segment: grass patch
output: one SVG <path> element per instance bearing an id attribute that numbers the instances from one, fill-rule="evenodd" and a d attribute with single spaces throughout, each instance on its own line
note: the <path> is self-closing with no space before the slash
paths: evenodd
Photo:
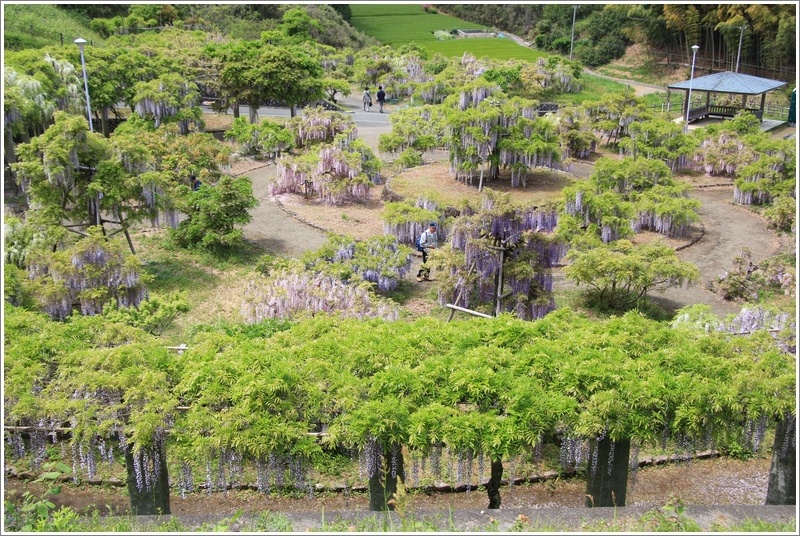
<path id="1" fill-rule="evenodd" d="M 565 103 L 579 105 L 585 102 L 595 102 L 601 100 L 605 95 L 615 93 L 620 93 L 624 91 L 629 87 L 625 84 L 594 75 L 583 72 L 580 78 L 582 89 L 579 93 L 559 95 L 556 100 L 560 103 Z"/>
<path id="2" fill-rule="evenodd" d="M 449 31 L 455 29 L 484 29 L 485 26 L 445 15 L 428 13 L 424 11 L 421 5 L 372 4 L 374 5 L 351 4 L 352 17 L 350 24 L 358 30 L 374 37 L 383 43 L 395 46 L 400 46 L 413 42 L 426 46 L 431 42 L 438 41 L 433 32 L 440 30 Z"/>
<path id="3" fill-rule="evenodd" d="M 434 52 L 447 57 L 460 57 L 466 52 L 478 58 L 485 57 L 498 60 L 506 60 L 513 59 L 534 62 L 540 58 L 548 58 L 550 54 L 522 46 L 510 39 L 504 38 L 471 38 L 467 39 L 456 39 L 426 42 L 422 45 Z"/>
<path id="4" fill-rule="evenodd" d="M 95 45 L 103 41 L 102 37 L 79 20 L 54 5 L 26 3 L 14 4 L 5 3 L 4 8 L 3 19 L 4 41 L 4 49 L 20 49 L 20 47 L 60 45 L 74 47 L 73 41 L 80 36 Z"/>
<path id="5" fill-rule="evenodd" d="M 133 238 L 145 271 L 154 276 L 154 281 L 147 286 L 152 293 L 163 294 L 179 291 L 187 292 L 190 310 L 185 314 L 178 317 L 162 336 L 170 344 L 179 344 L 186 341 L 187 334 L 194 326 L 228 321 L 239 322 L 240 318 L 239 312 L 247 281 L 254 273 L 253 267 L 266 251 L 247 242 L 227 257 L 214 256 L 209 253 L 182 249 L 172 246 L 162 232 L 153 236 L 139 235 Z"/>
<path id="6" fill-rule="evenodd" d="M 485 57 L 500 60 L 512 59 L 534 61 L 549 54 L 525 47 L 508 38 L 457 38 L 440 40 L 433 33 L 437 31 L 448 31 L 456 29 L 487 29 L 486 26 L 462 20 L 448 15 L 428 13 L 419 5 L 397 5 L 389 4 L 373 5 L 353 4 L 351 24 L 360 31 L 374 37 L 383 43 L 398 47 L 412 43 L 419 45 L 447 57 L 459 57 L 467 52 L 479 58 Z"/>

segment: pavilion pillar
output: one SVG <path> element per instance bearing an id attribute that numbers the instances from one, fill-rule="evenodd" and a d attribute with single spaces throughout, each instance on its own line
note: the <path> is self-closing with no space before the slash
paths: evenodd
<path id="1" fill-rule="evenodd" d="M 761 94 L 760 113 L 761 117 L 759 119 L 760 122 L 763 121 L 765 105 L 766 92 Z"/>
<path id="2" fill-rule="evenodd" d="M 686 118 L 689 110 L 689 104 L 690 106 L 689 99 L 689 94 L 688 89 L 686 92 L 683 109 L 683 117 Z"/>

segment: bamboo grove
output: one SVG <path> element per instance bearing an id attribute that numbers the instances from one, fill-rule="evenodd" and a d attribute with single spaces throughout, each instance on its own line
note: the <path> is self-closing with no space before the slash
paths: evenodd
<path id="1" fill-rule="evenodd" d="M 499 508 L 503 463 L 520 454 L 533 455 L 548 443 L 562 449 L 563 471 L 581 470 L 587 481 L 587 506 L 624 505 L 629 462 L 640 449 L 659 445 L 679 451 L 731 448 L 757 449 L 771 423 L 780 422 L 785 434 L 776 434 L 774 451 L 788 460 L 794 460 L 795 398 L 794 340 L 786 338 L 787 319 L 752 313 L 729 326 L 733 332 L 746 325 L 753 335 L 740 336 L 719 325 L 709 331 L 698 312 L 690 309 L 674 327 L 632 313 L 598 322 L 562 308 L 535 322 L 526 322 L 509 316 L 445 322 L 427 317 L 410 322 L 341 318 L 326 315 L 302 321 L 261 323 L 259 329 L 221 329 L 199 326 L 184 352 L 177 354 L 143 331 L 97 317 L 72 317 L 65 323 L 52 323 L 46 316 L 9 306 L 7 310 L 4 400 L 6 435 L 15 457 L 30 453 L 36 465 L 47 461 L 47 444 L 66 441 L 72 454 L 75 481 L 91 478 L 99 463 L 125 455 L 133 510 L 138 513 L 169 512 L 169 493 L 228 489 L 249 476 L 268 499 L 271 490 L 290 488 L 313 494 L 312 468 L 322 451 L 338 451 L 359 460 L 363 479 L 369 482 L 372 509 L 386 509 L 398 484 L 414 487 L 423 468 L 452 483 L 486 487 L 490 508 Z M 442 469 L 443 451 L 457 464 L 449 473 Z"/>

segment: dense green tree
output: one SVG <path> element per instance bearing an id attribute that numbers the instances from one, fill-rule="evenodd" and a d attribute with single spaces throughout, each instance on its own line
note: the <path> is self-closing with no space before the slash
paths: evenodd
<path id="1" fill-rule="evenodd" d="M 255 124 L 258 120 L 257 109 L 270 100 L 280 100 L 290 107 L 294 118 L 296 106 L 310 104 L 321 98 L 323 94 L 323 71 L 316 54 L 309 52 L 305 47 L 289 45 L 281 46 L 267 43 L 249 41 L 209 46 L 208 54 L 220 62 L 219 84 L 222 95 L 228 105 L 234 105 L 234 116 L 238 118 L 238 109 L 235 104 L 247 104 L 249 108 L 250 122 Z"/>
<path id="2" fill-rule="evenodd" d="M 240 153 L 258 158 L 275 158 L 280 157 L 282 152 L 289 150 L 293 147 L 294 140 L 290 131 L 283 125 L 265 118 L 259 125 L 249 124 L 240 116 L 235 119 L 231 128 L 225 132 L 225 137 L 235 141 L 241 146 Z"/>
<path id="3" fill-rule="evenodd" d="M 695 284 L 699 279 L 699 272 L 695 266 L 690 263 L 680 261 L 672 248 L 655 244 L 635 246 L 626 240 L 618 240 L 611 244 L 595 243 L 584 249 L 571 249 L 567 256 L 570 263 L 565 269 L 565 275 L 580 285 L 589 285 L 593 290 L 591 299 L 599 305 L 613 309 L 625 309 L 641 302 L 649 292 L 687 284 Z"/>
<path id="4" fill-rule="evenodd" d="M 186 247 L 196 246 L 213 251 L 228 251 L 242 243 L 243 239 L 241 227 L 252 219 L 249 209 L 255 206 L 257 202 L 252 193 L 252 185 L 248 177 L 236 178 L 224 175 L 212 186 L 202 185 L 197 191 L 193 191 L 183 198 L 179 207 L 187 216 L 172 233 L 178 243 Z"/>

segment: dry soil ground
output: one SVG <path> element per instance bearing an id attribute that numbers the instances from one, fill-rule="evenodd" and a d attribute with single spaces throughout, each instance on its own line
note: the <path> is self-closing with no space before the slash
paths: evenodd
<path id="1" fill-rule="evenodd" d="M 763 505 L 766 495 L 769 461 L 766 457 L 743 462 L 725 458 L 717 458 L 642 468 L 630 476 L 627 500 L 627 506 L 659 507 L 664 505 L 673 497 L 679 497 L 686 505 Z M 256 491 L 236 490 L 211 493 L 200 492 L 187 495 L 183 498 L 173 492 L 171 499 L 171 514 L 181 515 L 212 514 L 222 517 L 231 515 L 241 508 L 244 512 L 274 511 L 279 512 L 358 511 L 368 510 L 369 501 L 366 493 L 320 493 L 310 497 L 294 498 L 273 494 L 268 497 Z M 583 508 L 585 479 L 575 478 L 501 487 L 502 508 Z M 63 492 L 52 499 L 56 505 L 66 505 L 87 513 L 95 509 L 102 513 L 127 514 L 130 508 L 124 488 L 83 484 L 79 486 L 64 485 Z M 485 509 L 488 503 L 485 491 L 474 491 L 457 493 L 411 493 L 409 509 L 413 511 Z M 6 493 L 21 493 L 28 489 L 37 495 L 42 492 L 42 485 L 8 478 L 5 484 Z"/>

